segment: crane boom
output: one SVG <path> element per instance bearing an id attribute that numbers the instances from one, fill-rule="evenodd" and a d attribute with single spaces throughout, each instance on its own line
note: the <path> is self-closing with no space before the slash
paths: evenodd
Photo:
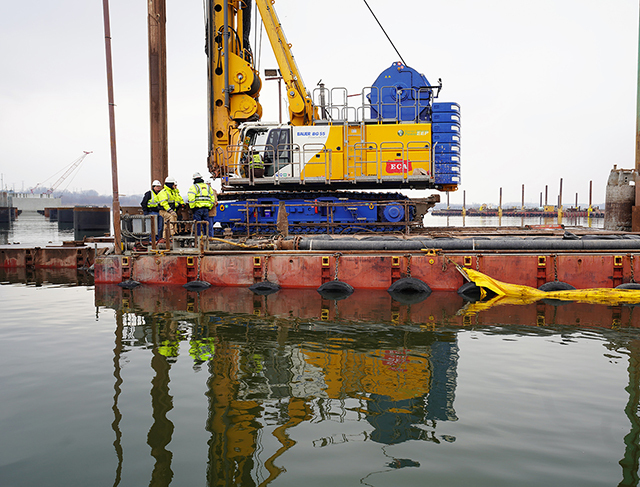
<path id="1" fill-rule="evenodd" d="M 225 159 L 227 147 L 236 143 L 237 129 L 240 123 L 259 120 L 262 115 L 262 108 L 258 100 L 261 87 L 261 80 L 255 66 L 252 52 L 249 43 L 251 0 L 206 0 L 206 51 L 208 58 L 209 148 L 208 166 L 214 178 L 220 176 L 220 167 L 228 163 Z M 312 125 L 316 109 L 305 86 L 282 27 L 273 6 L 276 0 L 255 0 L 287 90 L 290 123 L 295 126 Z"/>
<path id="2" fill-rule="evenodd" d="M 83 155 L 76 160 L 71 165 L 53 185 L 47 190 L 45 194 L 52 194 L 63 181 L 81 164 L 88 154 L 92 153 L 92 151 L 84 151 Z"/>
<path id="3" fill-rule="evenodd" d="M 311 125 L 313 121 L 315 108 L 311 98 L 303 82 L 302 77 L 292 53 L 291 46 L 287 41 L 281 24 L 273 7 L 275 0 L 256 0 L 257 5 L 268 37 L 282 76 L 287 88 L 287 97 L 291 125 Z"/>
<path id="4" fill-rule="evenodd" d="M 220 167 L 225 164 L 225 149 L 234 142 L 233 138 L 240 122 L 259 120 L 262 114 L 262 108 L 257 98 L 261 88 L 261 81 L 254 67 L 253 57 L 248 40 L 249 23 L 244 20 L 250 18 L 251 1 L 247 0 L 206 0 L 205 6 L 206 24 L 206 38 L 205 49 L 208 59 L 209 152 L 208 167 L 214 178 L 220 176 Z"/>

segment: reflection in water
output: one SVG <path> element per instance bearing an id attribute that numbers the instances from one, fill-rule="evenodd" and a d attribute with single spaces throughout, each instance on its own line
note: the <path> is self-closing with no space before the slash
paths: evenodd
<path id="1" fill-rule="evenodd" d="M 171 468 L 172 453 L 166 447 L 170 443 L 174 428 L 173 424 L 167 417 L 167 413 L 173 408 L 172 397 L 169 392 L 169 385 L 170 379 L 169 374 L 171 366 L 170 362 L 176 355 L 172 350 L 168 353 L 162 354 L 158 345 L 158 328 L 167 323 L 157 322 L 155 315 L 151 320 L 153 339 L 151 366 L 156 374 L 152 381 L 151 396 L 152 414 L 154 421 L 148 433 L 147 440 L 148 444 L 151 448 L 151 454 L 155 461 L 151 479 L 150 486 L 156 487 L 162 487 L 170 485 L 173 475 Z M 174 323 L 170 320 L 169 324 Z"/>
<path id="2" fill-rule="evenodd" d="M 0 221 L 0 245 L 7 245 L 10 243 L 9 240 L 9 236 L 11 233 L 12 223 L 10 222 L 4 221 Z"/>
<path id="3" fill-rule="evenodd" d="M 115 285 L 98 285 L 95 290 L 97 304 L 120 310 L 124 299 L 132 309 L 152 313 L 194 312 L 207 314 L 213 312 L 261 316 L 279 325 L 283 319 L 279 344 L 287 341 L 287 331 L 298 320 L 313 320 L 319 323 L 325 322 L 328 330 L 332 323 L 364 323 L 375 326 L 381 323 L 417 326 L 424 330 L 432 330 L 444 326 L 479 326 L 501 324 L 535 326 L 558 325 L 605 328 L 640 327 L 637 306 L 609 306 L 572 302 L 540 302 L 523 305 L 510 305 L 478 310 L 469 310 L 470 305 L 454 292 L 434 292 L 424 301 L 408 305 L 395 302 L 386 291 L 357 290 L 347 299 L 336 301 L 323 299 L 315 290 L 303 289 L 283 289 L 271 296 L 257 296 L 247 288 L 210 288 L 198 293 L 188 291 L 180 286 L 141 286 L 122 295 L 122 289 Z M 17 279 L 8 282 L 24 282 Z M 244 324 L 242 318 L 234 318 Z"/>
<path id="4" fill-rule="evenodd" d="M 290 329 L 285 346 L 277 346 L 281 341 L 282 329 L 256 319 L 249 322 L 246 327 L 218 325 L 216 354 L 209 363 L 210 378 L 208 393 L 210 412 L 207 428 L 211 433 L 208 479 L 210 485 L 257 485 L 252 476 L 258 454 L 265 449 L 260 437 L 266 424 L 276 425 L 271 432 L 280 446 L 263 461 L 268 474 L 261 485 L 267 485 L 284 470 L 278 466 L 278 458 L 297 443 L 288 432 L 302 422 L 344 419 L 351 413 L 348 400 L 356 400 L 357 410 L 374 428 L 367 439 L 386 444 L 395 444 L 411 439 L 431 440 L 435 435 L 436 419 L 447 420 L 455 419 L 452 402 L 455 385 L 455 365 L 457 356 L 454 335 L 445 336 L 451 342 L 440 342 L 434 334 L 386 331 L 379 334 L 338 338 L 328 335 L 321 337 L 310 327 L 299 323 L 294 333 Z M 442 361 L 434 361 L 433 344 L 443 344 L 451 354 Z M 324 438 L 317 446 L 327 446 L 334 443 L 334 438 Z M 429 404 L 433 409 L 435 417 L 430 417 Z M 437 397 L 442 393 L 449 393 L 449 397 Z M 379 350 L 377 343 L 383 344 L 385 348 Z M 446 377 L 445 384 L 439 382 Z"/>
<path id="5" fill-rule="evenodd" d="M 115 435 L 114 447 L 118 461 L 114 487 L 121 483 L 123 462 L 122 434 L 120 427 L 122 416 L 118 406 L 118 402 L 122 389 L 121 362 L 123 354 L 129 349 L 125 345 L 124 335 L 130 338 L 129 345 L 142 345 L 149 348 L 152 354 L 151 367 L 155 374 L 151 382 L 151 403 L 153 423 L 147 433 L 147 443 L 151 449 L 151 455 L 155 461 L 149 485 L 153 487 L 161 487 L 170 485 L 173 478 L 173 472 L 171 468 L 172 454 L 167 448 L 171 441 L 175 425 L 166 417 L 173 407 L 172 398 L 169 389 L 171 362 L 177 360 L 178 344 L 175 332 L 177 321 L 161 315 L 140 314 L 140 319 L 130 319 L 136 316 L 117 309 L 116 314 L 116 325 L 114 355 L 114 395 L 112 408 L 114 416 L 112 425 Z M 150 344 L 146 341 L 150 334 Z"/>
<path id="6" fill-rule="evenodd" d="M 85 286 L 93 285 L 93 276 L 84 270 L 72 268 L 29 268 L 25 267 L 7 268 L 0 267 L 0 283 L 20 283 L 39 287 L 46 284 L 76 286 L 78 285 Z"/>
<path id="7" fill-rule="evenodd" d="M 96 291 L 96 305 L 115 308 L 119 316 L 142 318 L 125 320 L 126 336 L 135 338 L 132 346 L 149 345 L 147 336 L 152 335 L 152 367 L 155 373 L 151 392 L 154 423 L 148 433 L 148 441 L 155 463 L 150 485 L 169 485 L 173 476 L 171 468 L 172 454 L 168 449 L 175 426 L 166 416 L 173 407 L 169 388 L 171 364 L 187 346 L 195 368 L 206 364 L 209 375 L 207 383 L 208 415 L 205 428 L 210 433 L 207 475 L 207 485 L 267 485 L 285 471 L 278 459 L 297 444 L 290 431 L 304 422 L 347 421 L 352 415 L 371 424 L 372 430 L 363 439 L 389 446 L 411 440 L 435 442 L 454 441 L 454 437 L 436 434 L 438 422 L 458 420 L 453 405 L 456 382 L 458 350 L 456 332 L 432 331 L 433 327 L 406 326 L 411 307 L 391 305 L 389 295 L 369 296 L 361 304 L 342 309 L 334 302 L 326 302 L 316 293 L 294 291 L 289 295 L 302 299 L 287 303 L 273 297 L 248 295 L 244 303 L 237 296 L 242 290 L 234 289 L 234 298 L 221 289 L 214 295 L 183 293 L 177 289 L 122 289 L 116 286 L 100 286 Z M 351 319 L 371 312 L 375 315 L 388 315 L 389 323 L 352 321 L 347 328 L 328 318 L 335 312 Z M 117 399 L 121 380 L 116 359 L 114 403 L 116 448 L 120 464 L 121 454 Z M 225 311 L 201 311 L 219 299 L 232 308 L 248 306 L 251 314 L 229 314 Z M 350 439 L 331 435 L 314 441 L 315 447 L 328 447 Z M 413 459 L 389 457 L 389 468 L 397 468 L 417 465 Z M 303 313 L 312 320 L 292 317 L 297 313 Z M 278 443 L 264 440 L 267 433 Z M 406 323 L 398 324 L 401 315 Z M 279 314 L 265 316 L 266 311 Z M 384 299 L 389 308 L 384 312 Z"/>
<path id="8" fill-rule="evenodd" d="M 388 390 L 397 387 L 395 396 L 376 393 L 370 395 L 367 402 L 367 420 L 375 429 L 370 436 L 373 441 L 390 445 L 410 440 L 419 440 L 440 442 L 435 433 L 436 420 L 443 421 L 453 421 L 457 420 L 453 406 L 458 351 L 454 336 L 444 337 L 423 347 L 430 352 L 416 368 L 415 357 L 412 364 L 407 355 L 407 351 L 403 349 L 400 353 L 386 351 L 383 363 L 390 367 L 383 372 L 392 372 L 396 375 L 390 378 L 389 383 L 383 386 Z M 398 385 L 398 380 L 416 381 L 405 388 Z M 453 441 L 456 439 L 448 436 L 446 441 Z M 380 381 L 379 374 L 376 379 Z"/>
<path id="9" fill-rule="evenodd" d="M 625 413 L 631 424 L 631 431 L 624 437 L 625 451 L 624 458 L 619 462 L 622 467 L 623 473 L 623 479 L 618 486 L 637 486 L 640 480 L 638 475 L 638 471 L 640 456 L 640 418 L 638 417 L 640 402 L 640 340 L 631 340 L 626 345 L 629 351 L 629 364 L 628 369 L 629 379 L 629 383 L 626 389 L 629 395 L 629 399 L 625 408 Z"/>
<path id="10" fill-rule="evenodd" d="M 123 350 L 123 331 L 124 327 L 123 318 L 123 313 L 119 311 L 116 314 L 116 322 L 114 356 L 113 360 L 114 366 L 114 372 L 113 374 L 115 379 L 114 388 L 113 404 L 112 408 L 114 416 L 114 420 L 111 425 L 115 435 L 115 439 L 113 444 L 115 449 L 118 462 L 117 463 L 116 474 L 114 483 L 114 487 L 118 486 L 121 482 L 123 461 L 122 434 L 120 427 L 122 416 L 118 406 L 119 397 L 122 391 L 121 386 L 123 382 L 122 378 L 120 361 Z"/>
<path id="11" fill-rule="evenodd" d="M 250 476 L 253 465 L 253 455 L 256 450 L 256 432 L 260 427 L 255 418 L 260 416 L 261 408 L 256 401 L 238 401 L 237 396 L 239 385 L 238 380 L 239 370 L 238 355 L 228 342 L 222 340 L 216 348 L 215 356 L 209 363 L 209 376 L 207 395 L 209 406 L 209 414 L 207 419 L 206 428 L 211 435 L 208 445 L 209 449 L 207 475 L 207 485 L 255 485 Z"/>
<path id="12" fill-rule="evenodd" d="M 118 327 L 124 321 L 125 331 L 116 331 L 116 356 L 125 351 L 117 346 L 122 336 L 130 337 L 129 346 L 140 346 L 152 350 L 151 366 L 155 374 L 151 387 L 153 424 L 147 438 L 155 462 L 149 485 L 166 487 L 173 480 L 171 442 L 175 427 L 167 416 L 174 404 L 169 388 L 172 363 L 188 355 L 195 369 L 208 371 L 205 394 L 209 408 L 204 429 L 209 433 L 206 477 L 208 486 L 244 485 L 249 486 L 268 485 L 285 471 L 283 454 L 298 448 L 300 426 L 327 423 L 327 434 L 310 439 L 313 448 L 328 448 L 353 441 L 378 442 L 386 459 L 384 471 L 373 471 L 360 480 L 368 486 L 373 474 L 420 466 L 418 459 L 391 455 L 387 448 L 409 441 L 421 441 L 433 444 L 456 443 L 456 436 L 442 432 L 442 425 L 458 419 L 454 406 L 459 352 L 457 327 L 501 323 L 520 324 L 539 334 L 549 322 L 567 325 L 618 327 L 626 321 L 632 323 L 633 309 L 569 303 L 558 306 L 542 302 L 526 306 L 503 307 L 499 315 L 493 308 L 469 317 L 461 312 L 465 304 L 456 293 L 435 293 L 421 304 L 401 305 L 384 292 L 355 293 L 345 301 L 326 301 L 314 291 L 284 289 L 272 296 L 258 296 L 245 289 L 213 288 L 195 294 L 180 287 L 140 287 L 129 291 L 116 286 L 97 286 L 95 295 L 96 305 L 117 309 Z M 621 463 L 624 481 L 619 485 L 637 485 L 639 420 L 637 416 L 640 352 L 634 340 L 616 347 L 631 350 L 627 414 L 633 428 L 625 440 L 627 450 Z M 119 464 L 115 486 L 119 481 L 122 458 L 117 403 L 121 381 L 118 364 L 115 358 L 114 427 Z M 346 427 L 352 421 L 366 422 L 371 428 L 355 434 Z M 514 333 L 494 326 L 490 333 Z M 336 433 L 330 426 L 344 423 L 345 428 Z"/>

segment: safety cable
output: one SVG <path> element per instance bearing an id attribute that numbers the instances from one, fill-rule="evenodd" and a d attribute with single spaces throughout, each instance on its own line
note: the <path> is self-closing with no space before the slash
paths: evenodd
<path id="1" fill-rule="evenodd" d="M 406 63 L 393 43 L 384 28 L 371 8 L 367 2 L 367 0 L 363 0 L 365 4 L 368 8 L 376 21 L 389 41 L 392 46 L 398 55 L 403 64 L 406 65 Z"/>

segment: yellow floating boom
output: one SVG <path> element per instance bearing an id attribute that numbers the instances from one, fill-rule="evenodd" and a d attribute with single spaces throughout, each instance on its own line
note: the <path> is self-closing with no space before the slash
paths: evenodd
<path id="1" fill-rule="evenodd" d="M 486 308 L 500 304 L 529 304 L 544 299 L 549 299 L 596 304 L 615 305 L 640 303 L 640 290 L 608 288 L 601 288 L 566 290 L 546 292 L 527 286 L 501 282 L 473 269 L 457 266 L 459 270 L 467 280 L 473 282 L 485 292 L 489 291 L 497 296 L 481 304 L 491 306 L 481 306 Z"/>

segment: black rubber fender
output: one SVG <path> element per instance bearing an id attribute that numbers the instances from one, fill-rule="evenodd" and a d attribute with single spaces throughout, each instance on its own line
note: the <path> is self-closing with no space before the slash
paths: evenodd
<path id="1" fill-rule="evenodd" d="M 560 281 L 550 281 L 540 286 L 538 289 L 542 291 L 549 292 L 554 291 L 571 290 L 575 290 L 575 287 L 567 283 Z"/>
<path id="2" fill-rule="evenodd" d="M 429 297 L 430 293 L 408 293 L 396 292 L 388 291 L 393 300 L 406 305 L 415 304 L 419 303 L 423 301 Z"/>
<path id="3" fill-rule="evenodd" d="M 496 296 L 496 293 L 488 289 L 484 289 L 478 286 L 473 282 L 466 282 L 459 288 L 457 292 L 464 300 L 469 302 L 486 301 L 490 300 Z M 484 290 L 484 294 L 482 291 Z"/>
<path id="4" fill-rule="evenodd" d="M 619 285 L 614 289 L 640 290 L 640 283 L 634 283 L 636 282 L 632 283 L 624 283 Z M 625 304 L 623 305 L 629 307 L 633 308 L 640 307 L 640 303 L 635 303 L 633 304 Z"/>
<path id="5" fill-rule="evenodd" d="M 416 304 L 428 298 L 432 292 L 429 286 L 422 280 L 414 278 L 406 277 L 407 278 L 402 278 L 395 282 L 388 288 L 388 292 L 394 300 L 404 304 Z"/>
<path id="6" fill-rule="evenodd" d="M 431 290 L 429 286 L 423 281 L 419 279 L 410 277 L 406 277 L 400 279 L 395 282 L 388 288 L 388 292 L 392 293 L 391 292 L 407 294 L 419 294 L 426 293 L 430 294 Z"/>
<path id="7" fill-rule="evenodd" d="M 280 290 L 280 286 L 278 284 L 266 281 L 256 283 L 249 287 L 252 292 L 257 295 L 264 295 L 264 296 L 276 293 Z"/>
<path id="8" fill-rule="evenodd" d="M 323 298 L 333 300 L 339 300 L 344 299 L 348 297 L 354 292 L 354 288 L 347 283 L 337 280 L 333 280 L 335 281 L 330 281 L 323 284 L 316 290 L 320 293 Z"/>
<path id="9" fill-rule="evenodd" d="M 481 289 L 473 282 L 466 282 L 456 291 L 460 296 L 467 301 L 472 302 L 478 302 L 481 298 Z"/>
<path id="10" fill-rule="evenodd" d="M 137 281 L 129 279 L 122 282 L 118 283 L 118 287 L 119 286 L 126 289 L 132 289 L 140 285 L 141 283 Z"/>
<path id="11" fill-rule="evenodd" d="M 624 284 L 617 285 L 615 289 L 625 289 L 636 290 L 640 290 L 640 283 L 624 283 Z"/>
<path id="12" fill-rule="evenodd" d="M 201 281 L 195 280 L 197 281 L 192 281 L 188 282 L 183 285 L 184 288 L 190 291 L 200 291 L 208 288 L 212 285 L 211 284 L 205 281 Z"/>

